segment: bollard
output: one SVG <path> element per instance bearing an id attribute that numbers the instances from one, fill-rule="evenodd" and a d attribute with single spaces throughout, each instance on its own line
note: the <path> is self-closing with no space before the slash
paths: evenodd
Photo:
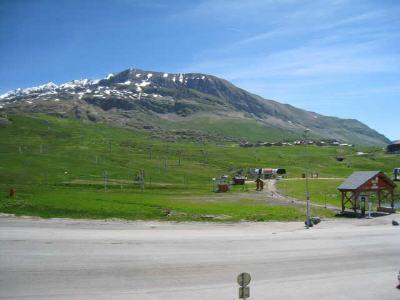
<path id="1" fill-rule="evenodd" d="M 9 191 L 9 197 L 11 198 L 15 198 L 16 196 L 16 192 L 15 188 L 11 188 Z"/>

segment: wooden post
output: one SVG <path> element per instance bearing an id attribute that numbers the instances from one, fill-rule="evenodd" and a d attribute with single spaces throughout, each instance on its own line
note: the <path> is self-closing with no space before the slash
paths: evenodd
<path id="1" fill-rule="evenodd" d="M 344 191 L 341 191 L 341 195 L 342 207 L 342 212 L 346 211 L 345 210 L 344 201 Z"/>
<path id="2" fill-rule="evenodd" d="M 9 197 L 14 198 L 16 197 L 16 192 L 15 188 L 11 188 L 9 191 Z"/>
<path id="3" fill-rule="evenodd" d="M 390 192 L 391 198 L 391 208 L 394 209 L 394 191 L 392 188 Z"/>
<path id="4" fill-rule="evenodd" d="M 356 214 L 357 210 L 357 201 L 358 193 L 356 192 L 352 192 L 352 202 L 353 210 Z"/>
<path id="5" fill-rule="evenodd" d="M 381 190 L 378 190 L 377 195 L 378 193 L 378 208 L 382 207 L 381 206 Z"/>

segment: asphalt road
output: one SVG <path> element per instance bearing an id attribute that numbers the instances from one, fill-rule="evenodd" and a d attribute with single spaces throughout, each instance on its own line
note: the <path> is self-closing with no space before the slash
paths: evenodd
<path id="1" fill-rule="evenodd" d="M 249 272 L 253 278 L 250 284 L 251 299 L 375 299 L 400 299 L 400 291 L 395 288 L 400 267 L 400 227 L 391 226 L 391 219 L 400 219 L 400 215 L 365 220 L 348 220 L 324 221 L 316 227 L 306 231 L 301 223 L 260 223 L 216 224 L 103 221 L 45 220 L 0 216 L 0 299 L 224 299 L 238 299 L 238 286 L 235 278 L 241 271 Z"/>

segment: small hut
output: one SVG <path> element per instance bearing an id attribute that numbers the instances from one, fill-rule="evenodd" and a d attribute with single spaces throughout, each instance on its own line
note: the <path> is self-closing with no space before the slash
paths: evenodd
<path id="1" fill-rule="evenodd" d="M 255 174 L 258 177 L 260 177 L 264 179 L 272 179 L 278 177 L 276 176 L 281 176 L 286 174 L 286 169 L 281 169 L 283 168 L 278 169 L 266 168 L 259 168 L 254 170 Z"/>
<path id="2" fill-rule="evenodd" d="M 228 180 L 228 175 L 224 175 L 219 178 L 216 179 L 217 185 L 218 187 L 217 192 L 227 192 L 231 189 L 230 188 Z"/>
<path id="3" fill-rule="evenodd" d="M 400 168 L 396 168 L 393 170 L 394 180 L 396 181 L 400 181 Z"/>
<path id="4" fill-rule="evenodd" d="M 392 143 L 387 146 L 387 152 L 390 153 L 394 153 L 392 154 L 399 153 L 400 155 L 400 140 L 396 140 L 398 141 L 393 141 Z"/>
<path id="5" fill-rule="evenodd" d="M 378 200 L 377 211 L 386 212 L 395 212 L 394 205 L 394 191 L 396 184 L 387 176 L 383 172 L 377 171 L 359 171 L 354 173 L 343 182 L 337 189 L 341 192 L 342 204 L 342 212 L 345 212 L 346 204 L 350 203 L 351 207 L 356 213 L 358 209 L 362 209 L 360 201 L 360 195 L 367 195 L 376 194 Z M 389 201 L 391 204 L 391 208 L 381 207 L 382 201 Z"/>
<path id="6" fill-rule="evenodd" d="M 246 177 L 238 174 L 233 177 L 233 182 L 232 180 L 233 185 L 244 185 L 245 183 Z"/>

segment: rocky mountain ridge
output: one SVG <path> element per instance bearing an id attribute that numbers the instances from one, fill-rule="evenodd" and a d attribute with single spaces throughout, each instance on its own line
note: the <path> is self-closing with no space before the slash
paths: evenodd
<path id="1" fill-rule="evenodd" d="M 161 132 L 174 132 L 169 124 L 178 121 L 190 122 L 200 116 L 222 120 L 229 120 L 234 123 L 240 120 L 248 120 L 269 129 L 280 130 L 284 141 L 286 132 L 292 135 L 300 135 L 307 128 L 314 137 L 334 139 L 339 141 L 363 144 L 384 144 L 390 142 L 387 138 L 358 121 L 325 116 L 300 109 L 255 95 L 237 87 L 225 80 L 211 75 L 196 73 L 179 74 L 147 71 L 136 69 L 129 69 L 118 73 L 111 74 L 101 80 L 75 80 L 59 85 L 52 83 L 26 89 L 18 89 L 0 96 L 0 109 L 12 112 L 37 112 L 66 117 L 72 117 L 95 122 L 106 122 L 115 125 L 146 129 Z M 178 131 L 193 134 L 193 128 L 188 130 L 184 126 Z M 195 131 L 205 134 L 199 124 Z M 268 131 L 266 131 L 266 139 L 268 139 Z M 224 134 L 227 139 L 232 138 Z"/>

